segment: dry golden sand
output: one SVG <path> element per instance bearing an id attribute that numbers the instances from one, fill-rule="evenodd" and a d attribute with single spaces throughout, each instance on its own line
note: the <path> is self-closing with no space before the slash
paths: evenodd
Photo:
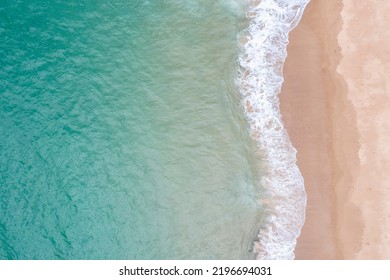
<path id="1" fill-rule="evenodd" d="M 297 245 L 296 259 L 390 259 L 390 205 L 386 205 L 390 198 L 390 27 L 386 26 L 390 21 L 390 1 L 380 0 L 355 1 L 351 0 L 311 0 L 299 25 L 291 34 L 287 60 L 284 69 L 285 82 L 281 93 L 281 108 L 285 124 L 293 144 L 298 150 L 298 164 L 305 180 L 305 185 L 308 195 L 308 204 L 306 221 Z"/>

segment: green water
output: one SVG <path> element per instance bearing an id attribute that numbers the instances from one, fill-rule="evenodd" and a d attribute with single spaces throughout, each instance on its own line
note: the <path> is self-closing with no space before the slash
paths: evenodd
<path id="1" fill-rule="evenodd" d="M 45 1 L 21 1 L 1 0 L 0 6 L 0 259 L 226 259 L 253 258 L 251 251 L 260 221 L 258 178 L 254 146 L 249 137 L 234 81 L 237 64 L 237 35 L 244 27 L 245 5 L 240 0 L 220 1 L 199 0 Z"/>

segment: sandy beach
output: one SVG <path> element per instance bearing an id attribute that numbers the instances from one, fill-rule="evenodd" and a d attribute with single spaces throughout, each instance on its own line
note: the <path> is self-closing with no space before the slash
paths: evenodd
<path id="1" fill-rule="evenodd" d="M 308 199 L 306 219 L 295 253 L 297 259 L 390 259 L 390 207 L 386 204 L 390 197 L 390 110 L 386 109 L 390 106 L 390 53 L 388 49 L 390 45 L 390 29 L 386 26 L 390 21 L 390 2 L 382 0 L 359 1 L 345 0 L 326 1 L 322 0 L 311 0 L 298 27 L 291 33 L 287 59 L 284 69 L 285 82 L 281 94 L 281 110 L 290 138 L 297 150 L 298 164 L 304 178 Z"/>

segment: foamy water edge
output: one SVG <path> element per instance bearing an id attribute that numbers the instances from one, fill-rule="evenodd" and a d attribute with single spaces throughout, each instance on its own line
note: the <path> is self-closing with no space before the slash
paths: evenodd
<path id="1" fill-rule="evenodd" d="M 294 252 L 296 245 L 296 241 L 299 236 L 305 219 L 306 201 L 306 195 L 303 178 L 296 163 L 296 149 L 292 146 L 282 120 L 279 107 L 279 96 L 283 80 L 283 65 L 287 55 L 288 34 L 298 23 L 309 0 L 261 0 L 253 1 L 247 14 L 249 21 L 249 27 L 245 30 L 240 39 L 242 46 L 239 58 L 239 65 L 237 83 L 241 96 L 241 100 L 249 125 L 251 135 L 256 141 L 266 163 L 266 174 L 262 180 L 262 184 L 265 188 L 267 200 L 262 202 L 269 210 L 265 222 L 259 230 L 258 239 L 253 246 L 257 259 L 294 259 Z"/>

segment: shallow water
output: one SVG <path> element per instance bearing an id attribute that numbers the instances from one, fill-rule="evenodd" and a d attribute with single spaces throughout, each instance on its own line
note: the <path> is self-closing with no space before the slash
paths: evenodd
<path id="1" fill-rule="evenodd" d="M 245 15 L 248 7 L 246 1 L 186 1 L 170 0 L 164 1 L 126 0 L 111 2 L 99 0 L 84 4 L 79 1 L 4 1 L 0 2 L 0 200 L 0 259 L 222 259 L 253 258 L 252 247 L 265 213 L 259 202 L 264 195 L 260 182 L 261 170 L 256 145 L 250 137 L 235 81 L 239 48 L 236 35 L 247 25 Z"/>

